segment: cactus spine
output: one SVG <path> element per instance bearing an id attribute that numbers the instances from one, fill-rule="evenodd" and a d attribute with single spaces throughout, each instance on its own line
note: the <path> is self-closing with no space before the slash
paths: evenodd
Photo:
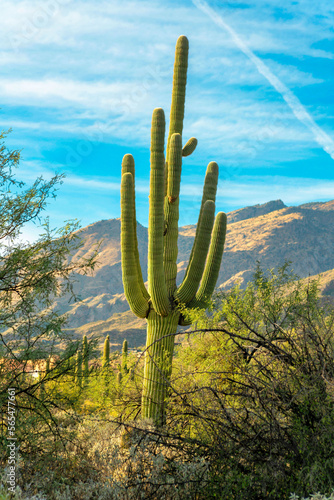
<path id="1" fill-rule="evenodd" d="M 165 420 L 165 409 L 172 366 L 172 359 L 174 347 L 174 335 L 179 324 L 187 324 L 180 312 L 180 305 L 188 307 L 204 307 L 211 296 L 217 280 L 224 248 L 226 229 L 226 216 L 222 211 L 215 216 L 215 201 L 218 178 L 218 165 L 214 162 L 209 163 L 205 179 L 201 206 L 194 243 L 185 277 L 179 288 L 176 287 L 178 226 L 179 212 L 179 196 L 182 162 L 182 158 L 191 154 L 196 149 L 197 139 L 191 137 L 182 147 L 182 137 L 188 58 L 188 39 L 184 36 L 180 36 L 176 45 L 170 122 L 165 161 L 164 151 L 165 121 L 164 111 L 160 108 L 153 110 L 151 134 L 151 151 L 150 196 L 148 238 L 148 291 L 145 287 L 139 262 L 136 229 L 135 194 L 134 179 L 135 171 L 133 157 L 128 154 L 124 156 L 122 164 L 121 203 L 121 230 L 122 274 L 125 293 L 131 309 L 138 317 L 147 319 L 147 336 L 142 397 L 142 417 L 152 419 L 156 425 L 163 425 Z"/>

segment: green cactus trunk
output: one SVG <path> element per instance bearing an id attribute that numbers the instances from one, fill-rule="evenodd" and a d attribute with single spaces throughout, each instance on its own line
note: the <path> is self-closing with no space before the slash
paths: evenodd
<path id="1" fill-rule="evenodd" d="M 123 342 L 122 351 L 122 364 L 121 366 L 123 374 L 127 374 L 128 372 L 127 360 L 128 358 L 128 344 L 126 338 Z"/>
<path id="2" fill-rule="evenodd" d="M 191 154 L 197 146 L 197 139 L 191 138 L 182 147 L 182 137 L 188 58 L 188 39 L 181 35 L 176 44 L 170 126 L 165 160 L 164 146 L 165 136 L 165 120 L 164 111 L 160 108 L 153 110 L 151 136 L 151 153 L 150 196 L 148 238 L 148 291 L 145 286 L 140 268 L 136 230 L 135 189 L 135 169 L 133 157 L 128 154 L 123 158 L 122 169 L 121 200 L 121 231 L 122 273 L 125 294 L 131 309 L 137 316 L 147 320 L 147 336 L 142 397 L 142 417 L 150 419 L 158 426 L 165 424 L 166 408 L 171 376 L 175 334 L 179 325 L 190 324 L 181 313 L 181 308 L 205 307 L 215 287 L 222 259 L 226 230 L 226 216 L 222 211 L 215 216 L 215 202 L 218 178 L 218 165 L 214 162 L 209 163 L 205 179 L 201 206 L 194 243 L 184 280 L 178 289 L 176 285 L 178 244 L 179 196 L 182 162 L 182 158 Z"/>
<path id="3" fill-rule="evenodd" d="M 147 319 L 147 339 L 146 344 L 144 376 L 142 399 L 142 417 L 152 419 L 158 427 L 165 423 L 165 411 L 172 367 L 172 359 L 174 347 L 174 335 L 177 330 L 180 314 L 177 310 L 166 317 L 159 316 L 155 311 L 151 311 Z"/>
<path id="4" fill-rule="evenodd" d="M 102 367 L 103 369 L 108 367 L 110 364 L 110 338 L 108 334 L 105 339 L 103 350 L 102 363 Z"/>

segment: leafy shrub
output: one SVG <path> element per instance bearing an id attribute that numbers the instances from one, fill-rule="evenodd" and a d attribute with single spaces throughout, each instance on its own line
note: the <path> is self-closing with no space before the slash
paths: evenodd
<path id="1" fill-rule="evenodd" d="M 187 429 L 198 453 L 210 458 L 212 478 L 212 495 L 233 498 L 287 498 L 291 490 L 300 495 L 317 490 L 328 492 L 334 487 L 334 393 L 334 342 L 333 338 L 334 314 L 333 307 L 320 301 L 317 281 L 299 282 L 286 265 L 276 272 L 263 273 L 258 267 L 254 280 L 243 291 L 237 285 L 229 293 L 217 295 L 208 314 L 199 310 L 192 319 L 196 321 L 196 329 L 178 352 L 177 370 L 174 371 L 173 400 L 169 408 L 171 428 Z"/>
<path id="2" fill-rule="evenodd" d="M 166 426 L 158 429 L 147 423 L 135 420 L 140 410 L 140 389 L 143 375 L 141 358 L 137 362 L 129 357 L 132 372 L 124 375 L 121 384 L 116 384 L 115 372 L 99 370 L 91 373 L 86 385 L 79 387 L 73 383 L 73 374 L 69 374 L 72 385 L 64 380 L 45 387 L 50 403 L 62 398 L 69 403 L 66 412 L 51 411 L 61 430 L 58 438 L 51 433 L 44 435 L 40 421 L 36 428 L 40 450 L 35 445 L 34 454 L 23 454 L 19 466 L 17 500 L 141 499 L 147 498 L 208 500 L 223 498 L 245 500 L 309 498 L 325 500 L 334 487 L 334 374 L 333 307 L 320 300 L 317 282 L 299 282 L 285 266 L 276 272 L 263 273 L 259 268 L 254 279 L 245 290 L 235 287 L 229 293 L 217 295 L 209 312 L 196 311 L 196 331 L 187 335 L 176 355 L 170 391 Z M 323 495 L 311 493 L 320 490 Z"/>

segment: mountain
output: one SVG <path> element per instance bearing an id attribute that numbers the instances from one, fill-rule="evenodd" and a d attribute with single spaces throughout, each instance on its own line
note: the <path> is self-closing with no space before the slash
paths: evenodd
<path id="1" fill-rule="evenodd" d="M 277 267 L 290 260 L 293 269 L 301 278 L 323 273 L 323 292 L 329 296 L 334 295 L 334 201 L 311 203 L 295 207 L 287 207 L 280 199 L 260 205 L 239 209 L 228 214 L 228 228 L 224 255 L 217 286 L 222 289 L 228 289 L 237 280 L 243 287 L 251 279 L 258 260 L 264 269 Z M 75 290 L 82 300 L 70 305 L 66 299 L 59 300 L 55 306 L 62 313 L 68 313 L 68 327 L 79 339 L 84 333 L 89 337 L 95 334 L 105 335 L 109 333 L 114 348 L 118 348 L 126 336 L 130 346 L 143 345 L 145 341 L 145 320 L 138 319 L 130 311 L 123 293 L 121 270 L 120 229 L 120 219 L 98 221 L 82 229 L 78 234 L 84 245 L 70 258 L 87 257 L 100 241 L 98 264 L 93 274 L 88 276 L 76 275 Z M 179 231 L 178 282 L 182 280 L 185 273 L 196 229 L 195 225 L 181 227 Z M 147 275 L 147 229 L 137 222 L 137 233 L 139 250 L 144 279 Z"/>
<path id="2" fill-rule="evenodd" d="M 271 212 L 279 210 L 286 207 L 282 200 L 274 200 L 276 201 L 271 201 L 263 204 L 259 204 L 252 206 L 247 207 L 231 212 L 227 214 L 228 223 L 232 223 L 251 218 L 257 217 L 261 215 L 265 215 Z"/>

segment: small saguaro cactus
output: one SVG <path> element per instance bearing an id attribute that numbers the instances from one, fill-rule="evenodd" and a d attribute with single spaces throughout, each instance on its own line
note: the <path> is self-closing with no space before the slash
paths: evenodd
<path id="1" fill-rule="evenodd" d="M 218 178 L 218 165 L 214 162 L 209 163 L 205 177 L 202 201 L 193 247 L 184 279 L 180 287 L 176 286 L 178 242 L 179 197 L 182 158 L 191 154 L 196 149 L 197 139 L 191 137 L 183 147 L 182 137 L 188 58 L 188 39 L 184 36 L 180 36 L 176 44 L 170 124 L 165 158 L 164 150 L 165 130 L 165 113 L 160 107 L 153 111 L 151 134 L 151 160 L 148 239 L 148 291 L 145 286 L 140 267 L 136 231 L 135 178 L 134 158 L 129 154 L 124 156 L 122 164 L 121 203 L 121 234 L 122 272 L 125 295 L 133 312 L 140 318 L 147 318 L 147 333 L 142 400 L 142 417 L 152 419 L 157 426 L 165 423 L 165 406 L 171 373 L 175 334 L 179 325 L 190 324 L 181 313 L 181 308 L 205 307 L 215 287 L 222 259 L 226 230 L 226 215 L 222 211 L 215 216 L 215 202 Z"/>
<path id="2" fill-rule="evenodd" d="M 83 340 L 83 376 L 85 385 L 87 385 L 88 381 L 89 373 L 89 353 L 87 337 L 88 336 L 84 335 Z"/>
<path id="3" fill-rule="evenodd" d="M 105 339 L 103 351 L 102 364 L 102 368 L 107 368 L 110 364 L 110 338 L 108 334 Z"/>
<path id="4" fill-rule="evenodd" d="M 133 368 L 132 366 L 129 370 L 129 378 L 132 382 L 134 380 L 135 376 L 134 366 Z"/>
<path id="5" fill-rule="evenodd" d="M 129 373 L 128 372 L 127 362 L 128 354 L 128 344 L 126 338 L 123 342 L 122 351 L 122 366 L 121 364 L 122 372 L 125 374 Z"/>

